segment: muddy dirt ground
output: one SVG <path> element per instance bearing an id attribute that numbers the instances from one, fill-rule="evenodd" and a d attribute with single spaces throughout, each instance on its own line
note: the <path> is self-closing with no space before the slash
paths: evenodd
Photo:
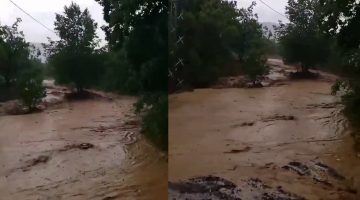
<path id="1" fill-rule="evenodd" d="M 133 113 L 133 104 L 137 99 L 130 97 L 118 96 L 110 98 L 63 102 L 61 96 L 63 90 L 56 88 L 48 88 L 48 96 L 46 101 L 53 104 L 42 112 L 25 115 L 0 115 L 0 199 L 9 200 L 104 200 L 127 199 L 167 199 L 167 158 L 144 139 L 139 133 L 140 127 L 139 119 Z"/>
<path id="2" fill-rule="evenodd" d="M 331 86 L 337 77 L 322 72 L 322 78 L 317 80 L 287 80 L 283 73 L 295 69 L 284 65 L 278 60 L 270 60 L 272 67 L 272 73 L 268 77 L 278 84 L 268 84 L 268 87 L 248 89 L 242 88 L 208 89 L 201 89 L 170 96 L 169 115 L 169 178 L 170 182 L 169 191 L 171 199 L 290 199 L 329 200 L 360 200 L 360 155 L 353 150 L 353 140 L 346 122 L 341 113 L 341 106 L 339 97 L 330 95 Z"/>

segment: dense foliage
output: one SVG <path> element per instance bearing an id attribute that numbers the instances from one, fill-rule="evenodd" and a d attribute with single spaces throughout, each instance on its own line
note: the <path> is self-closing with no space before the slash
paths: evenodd
<path id="1" fill-rule="evenodd" d="M 103 7 L 105 21 L 108 22 L 108 26 L 103 27 L 106 33 L 106 38 L 109 44 L 109 60 L 106 64 L 105 85 L 109 88 L 124 92 L 128 92 L 142 96 L 137 105 L 138 111 L 143 114 L 143 132 L 154 142 L 164 149 L 167 149 L 167 92 L 168 42 L 168 1 L 160 0 L 141 0 L 137 1 L 129 0 L 97 0 Z"/>
<path id="2" fill-rule="evenodd" d="M 30 55 L 30 47 L 29 43 L 25 41 L 23 32 L 18 30 L 19 23 L 22 21 L 19 17 L 12 26 L 3 25 L 5 26 L 0 26 L 0 75 L 4 78 L 6 86 L 9 87 L 16 82 L 16 79 L 19 75 L 22 69 L 28 66 Z"/>
<path id="3" fill-rule="evenodd" d="M 265 72 L 264 52 L 265 40 L 261 26 L 257 20 L 257 16 L 253 14 L 254 3 L 247 9 L 239 9 L 231 2 L 220 0 L 183 0 L 181 6 L 183 14 L 183 19 L 178 23 L 177 30 L 179 36 L 183 36 L 182 46 L 176 49 L 174 64 L 178 62 L 177 58 L 181 58 L 184 60 L 181 75 L 184 80 L 184 85 L 188 85 L 192 87 L 207 87 L 216 81 L 219 76 L 228 75 L 241 70 L 227 67 L 233 63 L 244 63 L 243 71 L 253 79 Z M 177 46 L 180 40 L 176 40 Z"/>
<path id="4" fill-rule="evenodd" d="M 333 88 L 336 91 L 340 89 L 345 89 L 346 93 L 343 97 L 343 101 L 345 105 L 345 113 L 353 123 L 353 125 L 359 126 L 360 122 L 360 2 L 353 0 L 346 1 L 336 0 L 322 0 L 320 1 L 322 8 L 322 20 L 320 24 L 329 37 L 332 37 L 336 39 L 339 46 L 338 50 L 341 54 L 342 58 L 341 67 L 345 73 L 346 79 L 337 83 Z"/>
<path id="5" fill-rule="evenodd" d="M 126 51 L 122 49 L 123 50 L 114 51 L 106 55 L 104 66 L 105 73 L 101 81 L 101 87 L 107 90 L 116 91 L 127 94 L 138 94 L 139 88 L 140 88 L 140 84 L 137 79 L 136 71 L 131 66 L 127 58 Z"/>

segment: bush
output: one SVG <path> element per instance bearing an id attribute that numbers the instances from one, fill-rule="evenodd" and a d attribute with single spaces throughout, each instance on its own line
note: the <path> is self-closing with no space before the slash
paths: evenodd
<path id="1" fill-rule="evenodd" d="M 168 151 L 168 100 L 167 95 L 163 94 L 164 95 L 154 95 L 149 96 L 145 96 L 136 104 L 137 112 L 144 111 L 144 114 L 142 118 L 142 131 L 144 135 L 148 138 L 157 146 L 163 150 Z M 146 109 L 146 105 L 150 105 L 150 107 Z"/>
<path id="2" fill-rule="evenodd" d="M 42 84 L 43 80 L 43 79 L 41 75 L 39 75 L 39 70 L 32 69 L 32 70 L 27 71 L 22 73 L 19 79 L 18 84 L 18 88 L 21 100 L 28 110 L 28 112 L 30 112 L 34 111 L 36 107 L 41 101 L 43 97 L 45 97 L 46 93 L 45 89 Z"/>
<path id="3" fill-rule="evenodd" d="M 266 65 L 266 58 L 264 53 L 256 49 L 254 49 L 245 57 L 244 58 L 243 65 L 242 69 L 252 82 L 255 84 L 255 83 L 260 77 L 261 76 L 268 72 L 268 68 Z"/>

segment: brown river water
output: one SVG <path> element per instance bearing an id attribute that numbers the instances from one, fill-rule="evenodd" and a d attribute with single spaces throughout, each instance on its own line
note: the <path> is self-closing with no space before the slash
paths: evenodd
<path id="1" fill-rule="evenodd" d="M 0 116 L 0 200 L 99 200 L 128 199 L 167 199 L 167 158 L 140 135 L 140 123 L 138 119 L 133 113 L 132 106 L 136 99 L 131 97 L 119 97 L 109 100 L 87 100 L 64 102 L 49 108 L 43 112 L 25 115 L 6 115 Z M 53 99 L 58 95 L 52 96 L 47 96 Z"/>
<path id="2" fill-rule="evenodd" d="M 346 122 L 341 112 L 340 98 L 329 93 L 336 77 L 323 73 L 324 78 L 317 80 L 308 80 L 286 81 L 276 86 L 248 89 L 237 88 L 223 89 L 202 89 L 171 95 L 169 109 L 169 182 L 181 182 L 197 177 L 216 176 L 228 180 L 237 185 L 243 184 L 245 179 L 260 180 L 269 187 L 278 188 L 311 200 L 360 200 L 360 158 L 353 148 L 353 140 Z M 257 199 L 250 194 L 241 194 L 242 199 Z M 292 69 L 276 61 L 280 68 Z M 217 196 L 221 199 L 233 199 L 222 197 Z M 276 77 L 280 74 L 272 74 Z M 193 182 L 200 181 L 193 179 Z"/>

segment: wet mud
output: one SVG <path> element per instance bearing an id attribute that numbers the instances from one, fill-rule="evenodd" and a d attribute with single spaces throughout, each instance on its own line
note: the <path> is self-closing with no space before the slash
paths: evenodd
<path id="1" fill-rule="evenodd" d="M 331 87 L 337 76 L 322 72 L 318 72 L 322 75 L 318 79 L 296 80 L 289 80 L 286 75 L 297 70 L 293 67 L 284 65 L 278 60 L 269 60 L 272 67 L 267 77 L 271 80 L 266 87 L 249 89 L 244 88 L 202 89 L 171 95 L 169 107 L 169 165 L 170 195 L 175 199 L 221 199 L 216 191 L 224 191 L 232 199 L 297 199 L 320 200 L 360 200 L 360 167 L 360 158 L 354 148 L 354 141 L 350 133 L 352 132 L 341 112 L 342 108 L 339 97 L 331 95 Z M 202 183 L 198 187 L 197 178 L 204 179 L 210 176 L 217 177 L 222 180 L 230 181 L 234 185 L 230 188 L 220 189 L 214 187 L 215 193 L 203 191 L 208 187 L 213 187 L 211 183 Z M 268 190 L 254 188 L 246 184 L 250 180 L 259 180 Z M 195 184 L 194 189 L 200 188 L 194 193 L 190 187 Z M 285 194 L 277 194 L 279 187 Z M 220 182 L 220 185 L 232 185 Z M 267 197 L 265 193 L 274 195 Z"/>
<path id="2" fill-rule="evenodd" d="M 44 100 L 43 104 L 45 108 L 42 112 L 24 115 L 8 115 L 4 113 L 0 116 L 0 199 L 13 200 L 23 199 L 30 200 L 56 200 L 65 199 L 69 200 L 140 199 L 167 199 L 167 157 L 150 144 L 140 133 L 140 122 L 138 117 L 133 114 L 133 105 L 137 98 L 112 95 L 111 99 L 98 97 L 85 100 L 67 101 L 64 97 L 69 90 L 50 84 L 47 90 L 48 95 Z"/>
<path id="3" fill-rule="evenodd" d="M 237 185 L 232 182 L 222 178 L 213 176 L 208 176 L 206 177 L 201 177 L 193 178 L 187 181 L 183 182 L 173 183 L 169 182 L 169 187 L 170 199 L 195 199 L 234 200 L 250 199 L 253 200 L 259 199 L 264 200 L 305 200 L 304 198 L 286 191 L 280 186 L 274 188 L 265 184 L 261 180 L 257 178 L 253 178 L 246 180 L 242 181 L 241 184 Z"/>

